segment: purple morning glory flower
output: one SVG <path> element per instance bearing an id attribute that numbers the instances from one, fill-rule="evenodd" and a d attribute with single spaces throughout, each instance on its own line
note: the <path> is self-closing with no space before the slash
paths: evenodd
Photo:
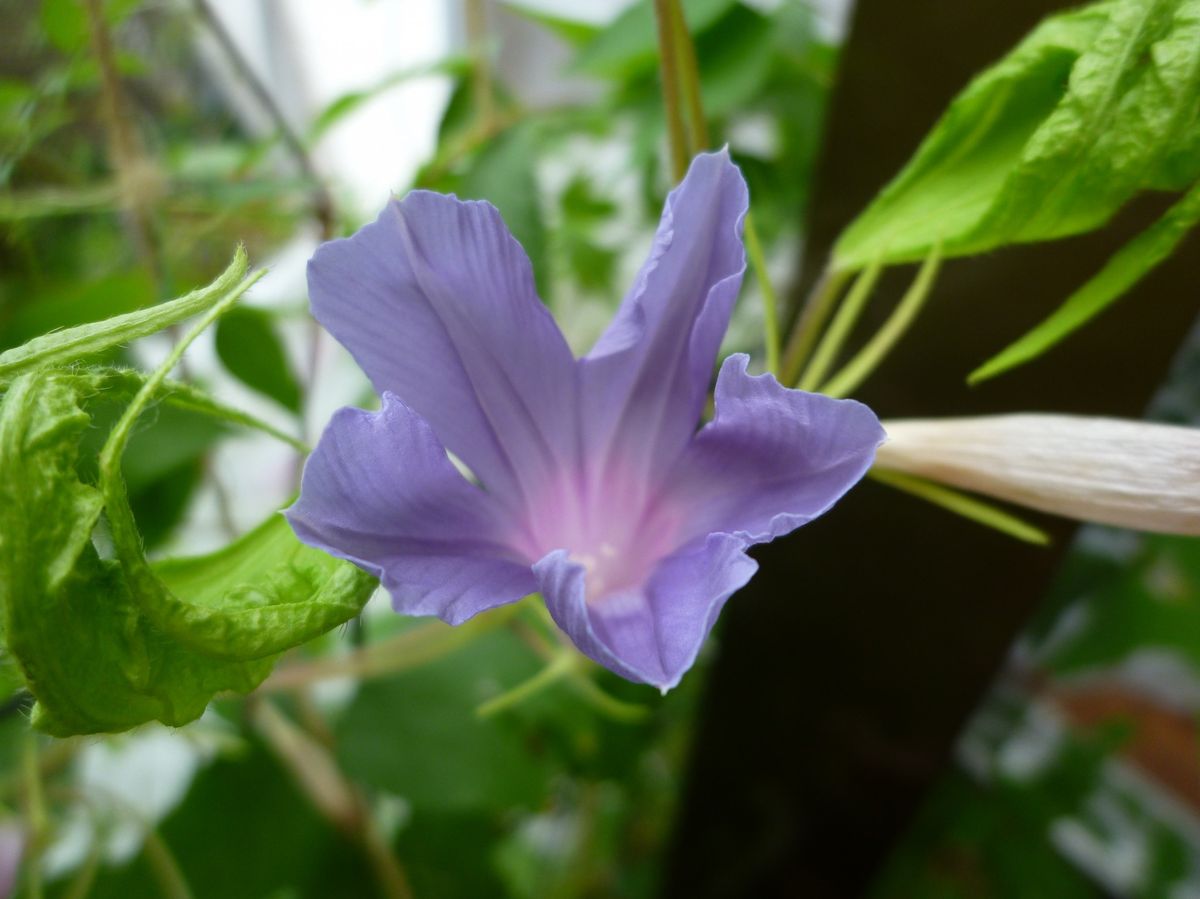
<path id="1" fill-rule="evenodd" d="M 380 578 L 398 611 L 460 623 L 478 613 L 540 591 L 554 620 L 584 654 L 630 680 L 670 689 L 691 665 L 726 600 L 757 570 L 746 548 L 789 532 L 824 512 L 865 474 L 884 435 L 875 414 L 858 403 L 783 388 L 771 375 L 749 376 L 745 354 L 727 358 L 716 382 L 716 418 L 698 431 L 714 363 L 746 265 L 740 234 L 749 196 L 740 172 L 724 152 L 697 157 L 681 185 L 669 195 L 651 253 L 611 325 L 585 357 L 576 359 L 536 291 L 529 261 L 493 206 L 423 191 L 408 193 L 352 237 L 324 244 L 308 264 L 310 295 L 315 317 L 353 354 L 383 399 L 378 413 L 345 407 L 335 414 L 305 467 L 300 498 L 286 513 L 300 540 L 351 561 Z M 446 451 L 465 462 L 479 483 L 461 476 Z"/>

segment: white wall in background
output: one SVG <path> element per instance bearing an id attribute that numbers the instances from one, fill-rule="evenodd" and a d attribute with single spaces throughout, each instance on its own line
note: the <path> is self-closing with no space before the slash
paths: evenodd
<path id="1" fill-rule="evenodd" d="M 209 0 L 292 123 L 301 131 L 323 108 L 343 94 L 371 87 L 394 73 L 444 58 L 451 51 L 451 21 L 457 14 L 456 4 L 440 0 Z M 373 209 L 387 191 L 404 186 L 433 149 L 436 127 L 449 88 L 448 79 L 432 75 L 391 88 L 344 119 L 321 142 L 316 151 L 319 166 L 356 208 Z M 243 96 L 237 107 L 253 103 Z M 235 81 L 230 91 L 241 92 Z"/>

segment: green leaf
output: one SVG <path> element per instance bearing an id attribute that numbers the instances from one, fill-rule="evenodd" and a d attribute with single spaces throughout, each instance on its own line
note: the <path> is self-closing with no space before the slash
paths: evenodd
<path id="1" fill-rule="evenodd" d="M 249 387 L 273 399 L 294 413 L 299 413 L 301 405 L 301 387 L 292 369 L 281 341 L 273 326 L 271 316 L 263 310 L 241 307 L 226 314 L 217 325 L 215 342 L 217 354 L 227 370 Z"/>
<path id="2" fill-rule="evenodd" d="M 41 22 L 43 33 L 59 51 L 70 53 L 80 50 L 88 40 L 88 24 L 83 4 L 75 0 L 41 0 Z M 115 24 L 130 14 L 139 4 L 140 0 L 109 0 L 104 6 L 105 17 L 110 24 Z"/>
<path id="3" fill-rule="evenodd" d="M 210 555 L 159 562 L 151 567 L 164 588 L 140 599 L 156 624 L 188 647 L 216 658 L 239 659 L 269 656 L 312 639 L 356 616 L 377 585 L 375 579 L 353 566 L 299 542 L 282 515 L 274 515 L 237 541 Z"/>
<path id="4" fill-rule="evenodd" d="M 165 379 L 158 387 L 154 400 L 183 411 L 206 417 L 216 422 L 256 430 L 287 444 L 303 454 L 309 452 L 309 447 L 303 442 L 268 423 L 239 409 L 224 404 L 193 384 Z M 73 370 L 74 384 L 89 406 L 98 401 L 128 403 L 147 382 L 149 376 L 138 370 L 116 367 Z"/>
<path id="5" fill-rule="evenodd" d="M 211 284 L 175 300 L 94 323 L 74 327 L 35 338 L 24 344 L 0 354 L 0 389 L 24 372 L 67 363 L 99 353 L 128 341 L 154 333 L 211 307 L 226 297 L 245 276 L 248 266 L 247 256 L 243 248 L 239 247 L 229 267 Z"/>
<path id="6" fill-rule="evenodd" d="M 573 69 L 584 74 L 624 79 L 643 71 L 653 69 L 657 61 L 657 38 L 652 0 L 638 0 L 581 49 L 573 64 Z M 725 13 L 736 5 L 736 0 L 683 0 L 684 17 L 692 34 L 696 35 L 710 27 Z"/>
<path id="7" fill-rule="evenodd" d="M 858 269 L 879 258 L 886 264 L 920 259 L 940 242 L 947 257 L 979 253 L 1007 244 L 1065 237 L 1102 226 L 1130 197 L 1143 190 L 1181 190 L 1200 177 L 1200 105 L 1200 0 L 1106 0 L 1047 19 L 1005 58 L 976 78 L 954 101 L 902 171 L 840 237 L 833 255 L 837 269 Z"/>
<path id="8" fill-rule="evenodd" d="M 595 38 L 602 28 L 592 23 L 551 13 L 537 8 L 527 6 L 515 0 L 502 0 L 502 4 L 506 10 L 516 15 L 541 25 L 570 44 L 580 46 Z"/>
<path id="9" fill-rule="evenodd" d="M 722 17 L 718 24 L 698 40 L 696 48 L 699 62 L 703 107 L 708 118 L 717 118 L 737 112 L 760 95 L 775 63 L 775 48 L 772 43 L 773 23 L 769 18 L 738 3 Z"/>
<path id="10" fill-rule="evenodd" d="M 1183 238 L 1200 219 L 1200 181 L 1155 223 L 1132 240 L 1113 256 L 1099 272 L 1071 295 L 1058 310 L 1034 329 L 989 360 L 968 377 L 971 384 L 997 375 L 1039 356 L 1104 310 L 1173 252 Z"/>
<path id="11" fill-rule="evenodd" d="M 306 142 L 311 146 L 333 127 L 347 116 L 393 88 L 413 80 L 436 74 L 444 74 L 462 77 L 470 71 L 470 57 L 460 55 L 394 72 L 367 89 L 349 92 L 339 96 L 320 111 L 311 124 L 306 135 Z"/>
<path id="12" fill-rule="evenodd" d="M 358 569 L 299 543 L 283 520 L 269 521 L 219 553 L 164 569 L 190 593 L 186 600 L 171 590 L 171 580 L 160 575 L 144 557 L 128 499 L 120 461 L 138 419 L 192 340 L 237 300 L 242 288 L 228 294 L 180 340 L 168 358 L 144 383 L 111 432 L 99 457 L 99 479 L 114 545 L 133 598 L 154 625 L 186 647 L 211 657 L 232 660 L 257 659 L 307 641 L 355 615 L 373 591 L 376 580 Z"/>
<path id="13" fill-rule="evenodd" d="M 228 425 L 260 431 L 306 454 L 309 448 L 302 441 L 249 414 L 220 403 L 194 385 L 165 380 L 158 388 L 153 426 L 139 429 L 122 459 L 122 469 L 130 490 L 130 500 L 144 545 L 150 550 L 166 539 L 183 518 L 188 503 L 206 470 L 205 460 L 216 442 L 230 432 Z M 105 435 L 125 405 L 148 380 L 143 372 L 115 367 L 77 371 L 77 383 L 94 423 L 81 442 L 81 476 L 96 478 L 95 458 Z"/>
<path id="14" fill-rule="evenodd" d="M 518 683 L 539 671 L 540 663 L 512 633 L 494 630 L 472 641 L 469 650 L 384 679 L 366 682 L 337 725 L 337 744 L 342 768 L 351 779 L 404 797 L 420 815 L 428 811 L 446 812 L 504 808 L 517 803 L 534 808 L 542 801 L 551 765 L 544 752 L 531 752 L 515 719 L 509 716 L 480 719 L 475 707 L 500 693 L 501 685 Z"/>
<path id="15" fill-rule="evenodd" d="M 217 442 L 229 433 L 230 425 L 258 430 L 286 443 L 302 453 L 308 452 L 303 442 L 242 411 L 225 406 L 192 385 L 165 380 L 157 390 L 152 424 L 138 429 L 120 463 L 129 488 L 130 501 L 145 548 L 152 549 L 167 539 L 186 513 L 188 504 L 207 469 L 206 460 Z M 81 371 L 78 378 L 93 423 L 81 445 L 80 476 L 94 481 L 96 475 L 95 459 L 109 430 L 131 398 L 142 388 L 148 376 L 132 369 L 101 369 Z"/>
<path id="16" fill-rule="evenodd" d="M 560 236 L 567 262 L 573 277 L 581 288 L 601 294 L 610 294 L 613 289 L 618 258 L 617 252 L 594 242 L 588 233 L 584 232 L 567 230 Z"/>
<path id="17" fill-rule="evenodd" d="M 618 210 L 613 202 L 597 192 L 588 178 L 579 174 L 570 181 L 560 197 L 560 223 L 555 232 L 556 244 L 572 277 L 582 289 L 608 294 L 612 291 L 618 256 L 617 252 L 605 246 L 598 240 L 595 232 L 611 221 Z"/>
<path id="18" fill-rule="evenodd" d="M 26 374 L 15 382 L 0 405 L 0 596 L 6 644 L 37 700 L 33 717 L 35 726 L 56 736 L 125 730 L 152 719 L 178 725 L 198 717 L 213 694 L 226 690 L 250 690 L 269 672 L 270 660 L 227 663 L 188 652 L 152 625 L 139 611 L 117 562 L 101 559 L 91 539 L 103 506 L 99 490 L 79 481 L 75 473 L 79 439 L 91 421 L 79 404 L 78 384 L 71 374 L 50 372 Z"/>
<path id="19" fill-rule="evenodd" d="M 41 0 L 41 20 L 42 32 L 56 48 L 64 52 L 72 52 L 81 48 L 88 38 L 87 22 L 83 4 L 69 0 Z"/>
<path id="20" fill-rule="evenodd" d="M 0 404 L 0 607 L 3 611 L 5 640 L 37 702 L 33 723 L 53 735 L 118 731 L 155 719 L 178 726 L 199 716 L 216 692 L 252 690 L 268 673 L 276 653 L 307 640 L 357 614 L 375 587 L 375 580 L 347 563 L 301 545 L 277 515 L 214 555 L 151 565 L 145 558 L 122 478 L 122 453 L 140 414 L 164 388 L 166 375 L 190 342 L 254 281 L 250 278 L 228 291 L 175 348 L 166 362 L 142 383 L 100 452 L 99 489 L 79 479 L 81 437 L 94 425 L 83 401 L 97 394 L 97 379 L 123 377 L 109 373 L 34 371 L 18 377 Z M 102 559 L 92 541 L 102 510 L 106 515 L 117 560 Z M 184 390 L 185 399 L 202 402 Z"/>
<path id="21" fill-rule="evenodd" d="M 1136 653 L 1148 650 L 1169 651 L 1200 674 L 1200 545 L 1194 538 L 1150 534 L 1143 538 L 1143 548 L 1133 562 L 1096 585 L 1082 601 L 1082 614 L 1077 613 L 1078 626 L 1046 647 L 1050 667 L 1058 674 L 1071 674 L 1119 665 Z"/>
<path id="22" fill-rule="evenodd" d="M 617 205 L 598 192 L 589 178 L 583 175 L 575 175 L 561 194 L 562 211 L 565 218 L 576 226 L 594 225 L 604 222 L 616 214 Z"/>

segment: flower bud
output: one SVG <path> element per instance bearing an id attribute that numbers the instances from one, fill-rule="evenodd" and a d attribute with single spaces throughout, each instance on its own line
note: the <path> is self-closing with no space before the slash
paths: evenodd
<path id="1" fill-rule="evenodd" d="M 1044 414 L 1016 414 L 965 418 L 893 420 L 883 423 L 890 439 L 877 451 L 877 467 L 901 471 L 1061 516 L 1153 532 L 1200 535 L 1200 429 L 1107 418 Z"/>

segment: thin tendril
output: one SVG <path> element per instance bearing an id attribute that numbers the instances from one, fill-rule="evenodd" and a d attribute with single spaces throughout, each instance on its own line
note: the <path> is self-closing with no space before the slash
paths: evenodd
<path id="1" fill-rule="evenodd" d="M 859 274 L 836 314 L 833 321 L 818 346 L 799 383 L 799 387 L 804 390 L 814 390 L 825 378 L 831 366 L 862 311 L 877 282 L 882 269 L 881 263 L 877 261 Z"/>
<path id="2" fill-rule="evenodd" d="M 844 368 L 819 390 L 833 397 L 843 397 L 854 391 L 879 365 L 911 324 L 930 293 L 940 266 L 941 250 L 940 244 L 935 246 L 926 259 L 913 282 L 889 318 L 874 336 Z"/>

